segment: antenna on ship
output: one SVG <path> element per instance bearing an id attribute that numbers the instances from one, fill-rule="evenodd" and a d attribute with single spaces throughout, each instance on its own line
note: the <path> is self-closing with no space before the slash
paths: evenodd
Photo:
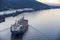
<path id="1" fill-rule="evenodd" d="M 17 20 L 15 20 L 15 25 L 17 22 Z"/>
<path id="2" fill-rule="evenodd" d="M 14 21 L 17 22 L 17 20 Z"/>
<path id="3" fill-rule="evenodd" d="M 22 18 L 24 19 L 24 15 Z"/>
<path id="4" fill-rule="evenodd" d="M 22 20 L 24 20 L 24 16 L 22 16 Z"/>

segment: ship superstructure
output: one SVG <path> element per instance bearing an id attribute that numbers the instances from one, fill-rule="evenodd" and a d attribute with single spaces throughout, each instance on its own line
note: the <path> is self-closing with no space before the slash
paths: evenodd
<path id="1" fill-rule="evenodd" d="M 14 35 L 23 34 L 28 28 L 28 20 L 24 19 L 24 17 L 21 18 L 21 19 L 17 21 L 17 24 L 16 22 L 13 26 L 12 24 L 11 31 L 12 35 Z"/>

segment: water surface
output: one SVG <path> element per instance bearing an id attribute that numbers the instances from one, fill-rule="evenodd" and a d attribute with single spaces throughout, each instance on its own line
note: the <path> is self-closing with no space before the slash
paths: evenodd
<path id="1" fill-rule="evenodd" d="M 59 40 L 60 34 L 60 9 L 49 9 L 51 10 L 46 10 L 34 12 L 27 13 L 29 12 L 21 14 L 15 17 L 12 17 L 6 18 L 6 21 L 2 23 L 0 23 L 0 39 L 3 40 Z M 12 26 L 15 22 L 15 20 L 18 20 L 22 17 L 20 16 L 24 16 L 26 20 L 27 18 L 29 22 L 29 27 L 25 34 L 20 38 L 21 37 L 16 38 L 12 38 L 11 35 L 11 33 L 9 27 L 11 27 L 11 24 Z"/>

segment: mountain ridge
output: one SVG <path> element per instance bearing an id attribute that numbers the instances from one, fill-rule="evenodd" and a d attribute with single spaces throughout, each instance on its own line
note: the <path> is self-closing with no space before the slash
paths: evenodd
<path id="1" fill-rule="evenodd" d="M 35 0 L 0 0 L 0 10 L 6 10 L 10 8 L 13 9 L 17 9 L 28 8 L 32 8 L 36 10 L 41 10 L 45 9 L 49 9 L 51 8 L 47 5 L 42 3 Z"/>

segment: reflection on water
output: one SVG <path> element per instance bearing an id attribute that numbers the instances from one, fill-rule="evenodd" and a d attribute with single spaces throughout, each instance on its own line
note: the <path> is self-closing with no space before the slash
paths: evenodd
<path id="1" fill-rule="evenodd" d="M 6 21 L 2 23 L 0 23 L 0 31 L 4 29 L 5 29 L 7 30 L 5 30 L 1 32 L 0 33 L 0 39 L 3 40 L 59 40 L 60 38 L 60 9 L 50 9 L 52 10 L 47 10 L 34 12 L 26 13 L 21 14 L 15 17 L 6 18 Z M 17 37 L 12 37 L 11 34 L 9 27 L 12 27 L 10 26 L 14 24 L 16 19 L 19 20 L 21 16 L 24 16 L 26 20 L 27 18 L 29 22 L 29 27 L 27 31 L 22 37 L 19 37 L 15 38 Z M 7 27 L 8 29 L 6 29 Z"/>
<path id="2" fill-rule="evenodd" d="M 23 35 L 16 36 L 12 36 L 12 34 L 10 39 L 13 40 L 22 40 L 23 36 Z"/>

